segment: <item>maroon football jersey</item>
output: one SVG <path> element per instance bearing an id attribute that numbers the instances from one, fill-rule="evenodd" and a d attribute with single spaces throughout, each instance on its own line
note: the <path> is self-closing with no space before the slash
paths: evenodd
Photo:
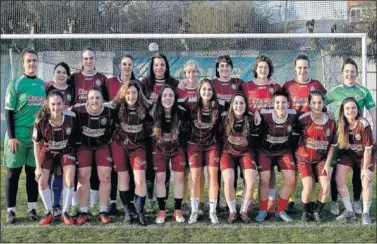
<path id="1" fill-rule="evenodd" d="M 75 97 L 74 90 L 71 86 L 67 84 L 67 87 L 64 89 L 56 88 L 54 82 L 51 81 L 46 83 L 46 94 L 53 90 L 57 90 L 61 92 L 62 93 L 64 98 L 63 100 L 64 106 L 65 104 L 64 109 L 67 109 L 74 105 L 74 99 Z"/>
<path id="2" fill-rule="evenodd" d="M 296 110 L 288 109 L 287 119 L 280 119 L 276 117 L 273 110 L 268 110 L 262 109 L 260 112 L 262 116 L 263 121 L 261 123 L 262 131 L 262 135 L 261 150 L 265 153 L 271 156 L 277 156 L 289 152 L 290 148 L 289 140 L 291 135 L 293 131 L 296 131 L 297 121 L 297 115 Z"/>
<path id="3" fill-rule="evenodd" d="M 174 152 L 178 150 L 181 145 L 183 149 L 186 145 L 187 141 L 187 135 L 189 128 L 189 119 L 190 113 L 182 107 L 178 105 L 177 118 L 179 122 L 178 129 L 178 136 L 175 140 L 172 130 L 172 122 L 173 118 L 169 117 L 165 117 L 165 119 L 161 121 L 161 132 L 162 134 L 160 140 L 154 137 L 154 142 L 155 150 L 161 151 L 160 152 L 169 154 Z"/>
<path id="4" fill-rule="evenodd" d="M 324 115 L 323 124 L 318 124 L 313 121 L 311 114 L 311 112 L 306 112 L 299 117 L 299 126 L 300 136 L 298 148 L 296 151 L 296 156 L 298 161 L 302 162 L 311 163 L 315 163 L 326 159 L 330 144 L 336 146 L 336 140 L 335 136 L 336 130 L 336 126 L 334 120 L 329 118 L 326 113 Z"/>
<path id="5" fill-rule="evenodd" d="M 221 130 L 225 131 L 224 132 L 223 141 L 223 150 L 230 154 L 235 155 L 241 155 L 250 152 L 250 147 L 251 133 L 250 133 L 254 126 L 254 116 L 250 111 L 247 117 L 247 121 L 249 125 L 249 129 L 246 133 L 246 136 L 243 135 L 244 131 L 245 122 L 246 122 L 245 118 L 241 120 L 236 120 L 233 128 L 234 130 L 231 135 L 225 135 L 226 125 L 227 113 L 222 113 L 222 125 Z"/>
<path id="6" fill-rule="evenodd" d="M 88 112 L 86 104 L 77 104 L 73 107 L 73 111 L 76 113 L 77 121 L 79 128 L 79 134 L 77 139 L 77 143 L 90 147 L 97 147 L 101 145 L 109 143 L 111 139 L 112 128 L 113 124 L 113 120 L 115 115 L 115 111 L 112 107 L 107 104 L 103 104 L 102 112 L 98 115 L 93 115 Z"/>
<path id="7" fill-rule="evenodd" d="M 185 103 L 185 105 L 189 107 L 191 111 L 193 110 L 196 105 L 197 101 L 197 89 L 199 88 L 189 89 L 188 88 L 180 89 L 178 87 L 177 91 L 179 96 L 179 98 L 178 102 Z"/>
<path id="8" fill-rule="evenodd" d="M 42 142 L 44 148 L 50 151 L 57 152 L 62 152 L 73 151 L 74 145 L 74 138 L 73 136 L 75 132 L 75 114 L 70 111 L 63 111 L 63 119 L 61 124 L 57 126 L 51 124 L 49 120 L 40 120 L 35 122 L 34 127 L 32 138 L 33 142 Z"/>
<path id="9" fill-rule="evenodd" d="M 352 156 L 356 155 L 359 159 L 363 158 L 365 148 L 372 148 L 373 144 L 373 139 L 371 127 L 368 121 L 364 118 L 360 118 L 357 122 L 356 126 L 351 130 L 349 128 L 348 132 L 349 136 L 350 149 L 346 150 L 340 150 L 340 153 Z"/>
<path id="10" fill-rule="evenodd" d="M 198 112 L 196 108 L 191 111 L 191 136 L 188 143 L 199 145 L 208 146 L 221 142 L 216 140 L 218 132 L 220 128 L 221 120 L 221 116 L 223 109 L 222 105 L 218 105 L 217 115 L 216 113 L 217 119 L 213 124 L 212 121 L 212 115 L 211 110 L 203 110 L 203 108 L 200 112 L 201 119 L 199 122 L 198 116 Z"/>
<path id="11" fill-rule="evenodd" d="M 295 80 L 291 80 L 286 82 L 283 86 L 288 93 L 289 95 L 290 104 L 290 108 L 294 109 L 299 112 L 297 113 L 302 113 L 310 111 L 310 109 L 308 101 L 308 97 L 311 91 L 315 90 L 319 90 L 326 94 L 326 90 L 323 86 L 318 80 L 313 80 L 311 79 L 307 82 L 303 83 L 299 83 Z"/>
<path id="12" fill-rule="evenodd" d="M 215 91 L 218 99 L 227 102 L 229 102 L 234 94 L 241 89 L 243 83 L 244 83 L 242 79 L 236 78 L 231 78 L 228 82 L 224 82 L 215 77 L 212 81 L 214 86 Z"/>
<path id="13" fill-rule="evenodd" d="M 126 108 L 123 106 L 121 106 L 117 113 L 115 120 L 115 125 L 116 129 L 114 133 L 113 139 L 121 141 L 126 145 L 129 144 L 138 145 L 144 145 L 147 136 L 151 134 L 151 129 L 153 121 L 149 113 L 141 114 L 135 109 Z M 120 118 L 120 112 L 125 110 L 124 118 Z"/>
<path id="14" fill-rule="evenodd" d="M 252 80 L 242 85 L 242 89 L 248 100 L 247 102 L 248 104 L 249 111 L 253 112 L 258 111 L 262 109 L 273 109 L 274 107 L 273 96 L 274 92 L 280 89 L 281 88 L 279 84 L 276 84 L 272 79 L 269 83 L 260 85 L 254 82 L 256 81 Z"/>
<path id="15" fill-rule="evenodd" d="M 87 95 L 90 88 L 95 87 L 101 87 L 102 94 L 105 101 L 108 101 L 108 92 L 105 85 L 107 78 L 106 76 L 98 72 L 91 76 L 84 75 L 81 71 L 77 73 L 74 73 L 71 77 L 68 82 L 69 85 L 75 88 L 75 95 L 74 104 L 83 103 L 85 103 L 87 99 Z"/>
<path id="16" fill-rule="evenodd" d="M 126 83 L 122 81 L 119 76 L 115 76 L 117 77 L 114 77 L 107 79 L 105 85 L 108 92 L 109 97 L 109 101 L 112 101 L 117 96 L 118 92 L 122 86 L 122 85 Z"/>
<path id="17" fill-rule="evenodd" d="M 165 84 L 170 84 L 176 90 L 179 83 L 179 81 L 174 79 L 175 78 L 170 77 L 168 82 L 167 82 L 164 80 L 160 80 L 156 79 L 153 85 L 149 77 L 147 77 L 140 81 L 145 97 L 153 103 L 155 103 L 157 100 L 158 95 L 162 88 Z"/>

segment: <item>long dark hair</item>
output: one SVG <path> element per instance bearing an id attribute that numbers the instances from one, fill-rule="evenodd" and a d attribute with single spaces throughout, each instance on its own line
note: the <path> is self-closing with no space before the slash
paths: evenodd
<path id="1" fill-rule="evenodd" d="M 213 84 L 211 80 L 207 79 L 202 79 L 199 83 L 198 89 L 197 92 L 197 100 L 196 107 L 197 117 L 200 123 L 201 121 L 202 123 L 201 116 L 201 111 L 203 107 L 203 102 L 200 94 L 200 90 L 205 83 L 209 83 L 212 89 L 213 94 L 210 101 L 210 108 L 212 116 L 211 117 L 211 121 L 214 125 L 217 119 L 218 108 L 218 104 L 217 95 Z"/>
<path id="2" fill-rule="evenodd" d="M 49 107 L 49 99 L 54 96 L 59 96 L 61 99 L 63 104 L 64 98 L 64 97 L 62 93 L 58 90 L 54 89 L 49 92 L 45 101 L 41 109 L 41 110 L 38 111 L 36 115 L 36 120 L 38 121 L 42 120 L 46 120 L 50 119 L 51 115 L 51 111 Z"/>
<path id="3" fill-rule="evenodd" d="M 128 106 L 126 100 L 126 93 L 128 89 L 132 86 L 135 87 L 138 93 L 138 96 L 136 104 L 136 110 L 138 115 L 142 117 L 142 116 L 146 114 L 150 107 L 151 106 L 141 89 L 139 85 L 137 80 L 132 80 L 129 84 L 127 83 L 123 84 L 113 102 L 113 105 L 118 112 L 118 117 L 119 115 L 120 120 L 124 120 L 126 117 L 127 110 Z"/>
<path id="4" fill-rule="evenodd" d="M 159 143 L 162 142 L 162 129 L 163 125 L 165 122 L 165 114 L 164 109 L 162 105 L 162 94 L 165 89 L 170 89 L 173 91 L 174 95 L 174 103 L 171 109 L 171 117 L 172 121 L 171 130 L 172 137 L 174 141 L 178 141 L 179 130 L 180 126 L 181 123 L 177 113 L 178 109 L 178 99 L 179 97 L 177 93 L 173 87 L 169 85 L 165 85 L 161 90 L 158 96 L 156 104 L 154 106 L 154 111 L 153 115 L 154 121 L 153 132 L 152 136 L 156 138 Z"/>
<path id="5" fill-rule="evenodd" d="M 166 84 L 170 84 L 169 81 L 171 77 L 170 74 L 170 69 L 167 57 L 163 54 L 159 53 L 157 53 L 153 55 L 150 62 L 150 81 L 152 84 L 152 85 L 154 84 L 156 79 L 155 75 L 153 71 L 154 60 L 157 58 L 160 58 L 164 60 L 165 62 L 166 68 L 164 76 L 164 79 Z"/>
<path id="6" fill-rule="evenodd" d="M 361 110 L 356 100 L 352 97 L 348 97 L 343 100 L 339 109 L 339 111 L 338 122 L 337 127 L 338 145 L 340 149 L 347 149 L 350 147 L 348 131 L 349 124 L 347 120 L 344 115 L 344 105 L 349 102 L 353 102 L 356 104 L 357 110 L 356 120 L 359 120 L 362 115 Z"/>
<path id="7" fill-rule="evenodd" d="M 249 113 L 247 103 L 247 99 L 243 92 L 238 92 L 232 96 L 228 110 L 225 127 L 226 136 L 231 136 L 234 131 L 235 120 L 235 116 L 233 108 L 233 103 L 236 97 L 239 96 L 243 98 L 245 102 L 246 108 L 245 106 L 244 119 L 244 123 L 242 135 L 245 138 L 247 138 L 249 131 L 250 126 L 249 123 L 249 119 L 248 117 Z"/>
<path id="8" fill-rule="evenodd" d="M 68 76 L 68 80 L 71 75 L 70 68 L 68 64 L 64 62 L 60 62 L 58 63 L 55 65 L 53 71 L 54 69 L 54 73 L 55 71 L 59 66 L 63 67 L 65 69 Z"/>

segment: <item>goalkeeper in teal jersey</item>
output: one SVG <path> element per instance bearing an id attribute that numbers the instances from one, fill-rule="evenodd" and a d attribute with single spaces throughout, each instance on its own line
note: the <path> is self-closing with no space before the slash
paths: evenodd
<path id="1" fill-rule="evenodd" d="M 7 128 L 4 145 L 4 158 L 3 163 L 7 168 L 7 174 L 5 180 L 5 195 L 7 206 L 7 223 L 14 223 L 16 220 L 15 213 L 16 199 L 19 179 L 22 171 L 23 166 L 25 166 L 26 180 L 26 187 L 28 202 L 28 219 L 35 222 L 38 218 L 36 214 L 36 205 L 38 197 L 38 186 L 34 176 L 35 164 L 32 137 L 33 127 L 35 119 L 35 115 L 42 107 L 43 103 L 46 98 L 44 82 L 36 76 L 38 68 L 37 52 L 28 49 L 22 52 L 22 65 L 24 69 L 24 74 L 20 77 L 15 79 L 9 83 L 6 91 L 5 102 L 5 113 Z"/>
<path id="2" fill-rule="evenodd" d="M 358 74 L 358 68 L 356 62 L 351 59 L 347 59 L 343 64 L 342 70 L 343 80 L 343 84 L 336 86 L 329 91 L 326 95 L 325 104 L 331 104 L 336 120 L 338 119 L 339 109 L 341 104 L 346 97 L 351 97 L 355 98 L 362 113 L 363 113 L 365 107 L 370 112 L 373 123 L 373 143 L 376 143 L 376 105 L 371 94 L 367 88 L 356 83 L 356 79 Z M 353 175 L 352 179 L 354 198 L 353 203 L 352 203 L 354 212 L 358 214 L 362 214 L 362 209 L 360 199 L 362 188 L 360 176 L 360 168 L 355 167 L 353 170 Z M 339 209 L 337 201 L 338 192 L 335 179 L 336 169 L 335 165 L 339 155 L 339 150 L 335 150 L 332 162 L 334 168 L 331 179 L 331 200 L 332 198 L 331 212 L 335 215 L 339 215 Z M 342 199 L 343 202 L 349 200 L 345 199 Z"/>

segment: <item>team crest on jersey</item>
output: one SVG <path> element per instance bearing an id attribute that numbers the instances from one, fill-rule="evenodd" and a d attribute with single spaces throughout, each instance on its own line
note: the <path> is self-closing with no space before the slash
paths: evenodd
<path id="1" fill-rule="evenodd" d="M 361 139 L 361 135 L 360 134 L 356 134 L 355 136 L 356 140 L 360 140 Z"/>
<path id="2" fill-rule="evenodd" d="M 101 82 L 98 78 L 95 82 L 96 85 L 99 86 L 101 85 Z"/>
<path id="3" fill-rule="evenodd" d="M 68 101 L 71 101 L 72 97 L 71 98 L 71 94 L 67 94 L 67 96 L 66 97 Z"/>
<path id="4" fill-rule="evenodd" d="M 231 87 L 233 90 L 236 90 L 236 85 L 234 84 L 232 84 Z"/>
<path id="5" fill-rule="evenodd" d="M 331 132 L 329 128 L 327 128 L 325 134 L 326 132 L 326 136 L 330 136 Z"/>
<path id="6" fill-rule="evenodd" d="M 101 122 L 100 120 L 101 125 L 105 125 L 107 122 L 107 118 L 101 118 Z"/>
<path id="7" fill-rule="evenodd" d="M 269 92 L 271 95 L 274 94 L 274 90 L 271 86 L 271 88 L 269 88 Z"/>
<path id="8" fill-rule="evenodd" d="M 287 128 L 287 131 L 290 132 L 292 131 L 292 128 L 290 124 Z"/>
<path id="9" fill-rule="evenodd" d="M 67 127 L 66 130 L 66 134 L 69 135 L 70 135 L 72 131 L 71 132 L 71 127 Z"/>

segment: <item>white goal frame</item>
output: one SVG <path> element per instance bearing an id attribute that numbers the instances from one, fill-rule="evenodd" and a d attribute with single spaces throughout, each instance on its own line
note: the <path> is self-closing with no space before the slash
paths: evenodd
<path id="1" fill-rule="evenodd" d="M 0 39 L 27 39 L 31 40 L 36 39 L 260 39 L 267 38 L 273 39 L 306 38 L 306 39 L 313 38 L 323 38 L 328 39 L 345 38 L 362 39 L 362 50 L 361 54 L 362 58 L 362 85 L 367 87 L 367 67 L 368 64 L 367 59 L 367 33 L 262 33 L 242 33 L 206 34 L 145 34 L 140 34 L 4 34 L 0 35 Z"/>

